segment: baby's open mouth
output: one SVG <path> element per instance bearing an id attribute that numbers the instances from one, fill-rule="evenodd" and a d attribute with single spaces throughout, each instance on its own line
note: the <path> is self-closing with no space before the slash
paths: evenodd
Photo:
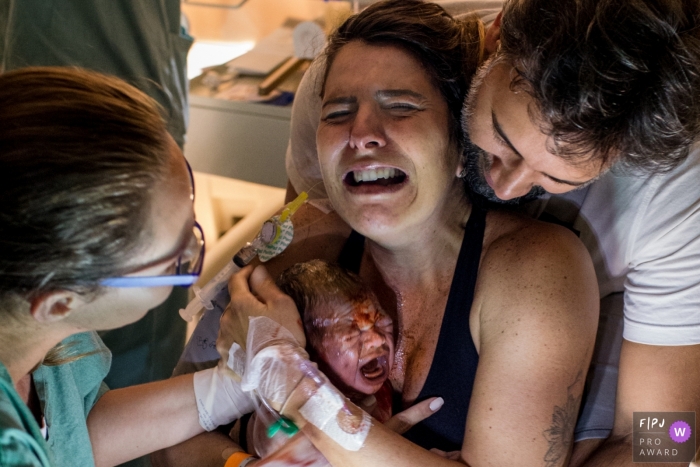
<path id="1" fill-rule="evenodd" d="M 382 378 L 386 376 L 387 372 L 387 357 L 384 355 L 371 360 L 360 368 L 360 371 L 365 378 L 369 380 L 374 380 Z"/>
<path id="2" fill-rule="evenodd" d="M 406 177 L 405 173 L 398 169 L 392 168 L 377 168 L 375 169 L 369 169 L 352 171 L 347 174 L 344 179 L 345 183 L 352 187 L 356 187 L 368 185 L 381 186 L 387 186 L 399 184 L 405 181 Z"/>

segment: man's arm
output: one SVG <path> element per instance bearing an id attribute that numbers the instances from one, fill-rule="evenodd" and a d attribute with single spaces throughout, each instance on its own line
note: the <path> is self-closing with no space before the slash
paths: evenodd
<path id="1" fill-rule="evenodd" d="M 639 344 L 624 340 L 621 351 L 615 422 L 612 435 L 582 464 L 586 467 L 633 466 L 632 431 L 632 419 L 634 411 L 668 411 L 679 412 L 684 411 L 700 413 L 700 345 L 676 346 L 656 346 Z M 687 466 L 687 463 L 671 464 L 644 464 L 651 466 Z"/>

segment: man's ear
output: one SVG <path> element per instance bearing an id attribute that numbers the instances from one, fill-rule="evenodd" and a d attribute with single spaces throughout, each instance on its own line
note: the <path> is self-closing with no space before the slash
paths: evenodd
<path id="1" fill-rule="evenodd" d="M 497 16 L 493 23 L 486 29 L 485 36 L 485 41 L 484 48 L 487 54 L 490 55 L 497 51 L 498 47 L 500 44 L 501 27 L 501 23 L 503 11 L 500 11 Z"/>
<path id="2" fill-rule="evenodd" d="M 458 163 L 455 175 L 459 178 L 464 178 L 466 175 L 466 168 L 463 160 L 459 160 L 461 161 Z"/>
<path id="3" fill-rule="evenodd" d="M 80 296 L 74 292 L 68 291 L 55 291 L 43 294 L 30 300 L 30 314 L 39 322 L 46 323 L 58 321 L 67 317 L 79 307 L 85 303 Z"/>

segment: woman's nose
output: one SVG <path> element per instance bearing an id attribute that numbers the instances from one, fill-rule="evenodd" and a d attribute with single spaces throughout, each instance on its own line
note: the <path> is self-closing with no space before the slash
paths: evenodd
<path id="1" fill-rule="evenodd" d="M 494 157 L 490 169 L 489 175 L 493 183 L 493 188 L 497 197 L 503 200 L 509 200 L 526 195 L 536 183 L 535 177 L 536 173 L 530 169 L 522 159 L 506 161 L 498 157 Z"/>
<path id="2" fill-rule="evenodd" d="M 384 147 L 386 145 L 386 141 L 380 117 L 374 109 L 360 107 L 357 112 L 352 124 L 350 131 L 350 144 L 351 148 L 360 150 Z"/>

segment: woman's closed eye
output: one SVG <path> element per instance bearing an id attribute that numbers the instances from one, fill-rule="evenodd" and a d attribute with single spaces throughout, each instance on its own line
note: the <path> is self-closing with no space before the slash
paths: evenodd
<path id="1" fill-rule="evenodd" d="M 321 116 L 321 121 L 325 123 L 335 123 L 343 121 L 357 110 L 357 104 L 353 98 L 340 98 L 338 99 L 332 99 L 331 101 L 324 103 Z"/>
<path id="2" fill-rule="evenodd" d="M 334 123 L 338 123 L 345 120 L 352 112 L 349 110 L 339 110 L 331 112 L 321 117 L 321 122 L 333 124 Z"/>
<path id="3" fill-rule="evenodd" d="M 404 116 L 425 110 L 422 107 L 416 104 L 407 102 L 396 102 L 394 103 L 386 103 L 383 107 L 391 113 L 395 115 Z"/>

